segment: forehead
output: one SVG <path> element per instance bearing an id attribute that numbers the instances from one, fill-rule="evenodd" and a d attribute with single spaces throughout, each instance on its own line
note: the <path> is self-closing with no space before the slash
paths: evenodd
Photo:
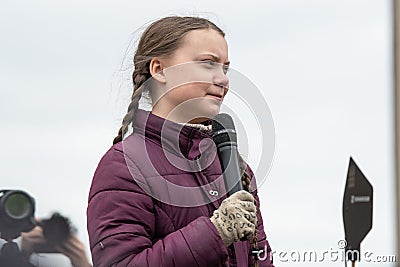
<path id="1" fill-rule="evenodd" d="M 188 56 L 194 57 L 200 55 L 204 53 L 211 53 L 215 54 L 221 58 L 221 60 L 226 61 L 228 60 L 228 48 L 227 43 L 224 37 L 220 33 L 215 30 L 211 29 L 202 29 L 198 30 L 193 30 L 187 33 L 184 37 L 182 46 L 177 51 L 179 54 L 184 53 Z"/>

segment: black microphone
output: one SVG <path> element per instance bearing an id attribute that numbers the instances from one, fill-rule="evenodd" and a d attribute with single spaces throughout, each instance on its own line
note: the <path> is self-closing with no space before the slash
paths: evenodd
<path id="1" fill-rule="evenodd" d="M 243 189 L 238 163 L 237 136 L 232 118 L 228 114 L 222 113 L 215 116 L 212 121 L 212 136 L 217 148 L 218 155 L 220 162 L 225 184 L 227 195 L 228 197 L 234 193 Z"/>

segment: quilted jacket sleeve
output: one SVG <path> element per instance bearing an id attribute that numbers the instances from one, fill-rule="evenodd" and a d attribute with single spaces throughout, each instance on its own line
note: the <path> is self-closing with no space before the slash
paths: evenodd
<path id="1" fill-rule="evenodd" d="M 181 229 L 177 229 L 158 241 L 153 243 L 153 237 L 155 229 L 155 222 L 153 200 L 134 181 L 127 167 L 121 151 L 111 148 L 101 160 L 94 176 L 89 196 L 89 201 L 87 211 L 87 224 L 94 267 L 115 266 L 115 267 L 146 266 L 222 266 L 229 255 L 217 231 L 210 221 L 208 217 L 199 217 Z"/>

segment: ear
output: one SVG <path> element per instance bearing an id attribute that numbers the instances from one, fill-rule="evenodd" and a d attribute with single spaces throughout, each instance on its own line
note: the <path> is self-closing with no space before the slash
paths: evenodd
<path id="1" fill-rule="evenodd" d="M 166 78 L 163 70 L 164 70 L 163 62 L 160 58 L 156 57 L 154 57 L 150 62 L 149 67 L 150 75 L 151 73 L 152 77 L 161 83 L 166 83 Z"/>

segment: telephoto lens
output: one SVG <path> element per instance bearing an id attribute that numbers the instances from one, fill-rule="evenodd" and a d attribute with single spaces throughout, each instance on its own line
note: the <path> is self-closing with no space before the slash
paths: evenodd
<path id="1" fill-rule="evenodd" d="M 1 238 L 6 240 L 10 239 L 14 239 L 20 236 L 21 232 L 27 232 L 31 230 L 35 227 L 34 212 L 35 214 L 35 202 L 33 198 L 25 192 L 20 190 L 0 190 L 0 228 Z"/>

